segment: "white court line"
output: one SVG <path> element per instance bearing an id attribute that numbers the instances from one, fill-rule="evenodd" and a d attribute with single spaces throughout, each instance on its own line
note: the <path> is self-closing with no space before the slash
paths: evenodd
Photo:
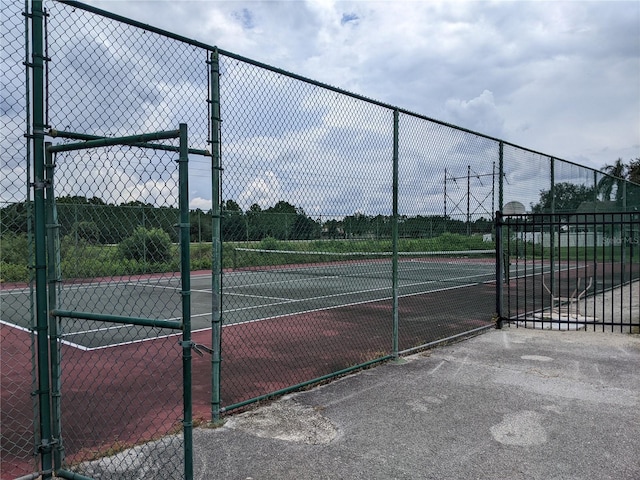
<path id="1" fill-rule="evenodd" d="M 256 308 L 279 305 L 285 303 L 319 300 L 324 299 L 348 295 L 356 295 L 373 292 L 387 290 L 392 287 L 389 284 L 388 286 L 356 291 L 347 292 L 343 292 L 336 294 L 327 295 L 312 297 L 308 297 L 301 299 L 289 299 L 283 298 L 283 302 L 274 303 L 231 310 L 229 311 L 237 311 L 248 310 Z M 468 280 L 474 278 L 487 276 L 487 274 L 478 274 L 476 275 L 448 278 L 437 280 L 429 280 L 422 282 L 407 283 L 400 286 L 400 288 L 406 288 L 437 283 L 441 283 L 444 281 Z M 293 280 L 287 280 L 280 282 L 267 282 L 271 285 L 291 282 Z M 257 286 L 256 284 L 248 285 L 236 286 L 233 288 L 237 288 L 249 286 Z M 247 296 L 253 296 L 259 298 L 270 298 L 268 297 L 263 297 L 245 294 Z M 429 293 L 436 290 L 429 290 L 429 291 L 419 293 Z M 228 292 L 226 294 L 239 295 Z M 304 280 L 316 280 L 312 278 Z M 295 281 L 299 282 L 302 280 L 297 280 Z"/>
<path id="2" fill-rule="evenodd" d="M 348 303 L 296 312 L 287 313 L 273 316 L 225 324 L 223 327 L 286 317 L 363 304 L 389 300 L 394 297 L 389 296 L 368 300 Z M 371 289 L 300 299 L 282 299 L 285 301 L 262 305 L 235 309 L 223 310 L 222 314 L 266 307 L 317 300 L 349 295 L 355 295 L 389 289 L 389 287 Z M 120 346 L 181 335 L 177 333 L 96 347 L 87 347 L 63 340 L 64 344 L 85 351 L 90 351 Z M 443 282 L 443 281 L 462 280 L 486 276 L 488 274 L 478 274 L 468 276 L 440 279 L 401 285 L 400 288 L 404 288 Z M 407 294 L 398 296 L 402 298 L 462 288 L 477 285 L 477 283 L 470 283 L 466 284 Z M 257 286 L 266 284 L 298 282 L 306 280 L 311 280 L 315 281 L 319 278 L 339 278 L 339 276 L 324 276 L 322 277 L 311 277 L 307 279 L 298 279 L 284 280 L 280 282 L 267 282 L 256 284 L 239 285 L 226 288 L 238 288 L 250 286 Z M 125 324 L 115 327 L 111 327 L 67 334 L 63 336 L 79 335 L 83 333 L 94 333 L 98 331 L 105 331 L 116 328 L 132 328 L 136 325 Z M 1 323 L 29 332 L 29 330 L 0 320 Z M 192 315 L 191 318 L 195 318 L 212 315 L 212 312 Z M 558 271 L 573 270 L 582 266 L 572 266 L 558 269 Z M 169 321 L 181 320 L 183 317 L 172 317 Z M 208 328 L 192 331 L 192 333 L 209 330 Z M 208 275 L 200 275 L 191 278 L 208 277 Z M 104 286 L 104 284 L 96 284 L 88 286 Z M 210 293 L 210 291 L 202 290 L 196 290 L 201 292 Z M 77 285 L 78 290 L 86 285 Z M 229 295 L 243 295 L 228 292 Z M 533 275 L 541 272 L 533 272 L 528 275 Z M 250 297 L 253 295 L 245 295 Z"/>
<path id="3" fill-rule="evenodd" d="M 296 312 L 292 312 L 273 316 L 225 324 L 224 323 L 223 327 L 286 317 L 305 314 L 351 306 L 390 300 L 392 296 L 348 303 Z M 85 351 L 90 351 L 126 345 L 175 336 L 181 335 L 177 333 L 161 336 L 148 338 L 95 347 L 85 347 L 81 345 L 66 341 L 65 344 L 79 349 Z M 281 302 L 273 304 L 237 309 L 224 310 L 222 313 L 227 313 L 263 307 L 267 306 L 321 299 L 349 294 L 336 294 L 328 296 L 315 297 L 286 302 Z M 399 298 L 421 295 L 422 294 L 457 289 L 475 285 L 478 283 L 471 283 L 469 284 L 450 287 L 434 290 L 427 292 L 419 292 L 410 294 L 400 295 Z M 133 328 L 135 325 L 126 324 L 115 327 L 108 327 L 105 329 L 97 329 L 86 332 L 89 333 L 116 328 Z M 190 316 L 193 318 L 212 315 L 212 312 Z M 210 330 L 210 327 L 193 331 L 192 333 L 203 331 Z M 80 335 L 82 332 L 68 333 L 66 336 Z M 167 320 L 179 320 L 183 317 L 175 317 Z M 381 289 L 376 289 L 353 293 L 360 293 L 373 291 Z"/>
<path id="4" fill-rule="evenodd" d="M 308 297 L 300 299 L 282 299 L 282 301 L 259 305 L 234 309 L 223 310 L 222 314 L 236 312 L 253 310 L 262 308 L 317 300 L 321 300 L 351 295 L 357 295 L 379 291 L 388 290 L 390 286 L 385 287 L 333 294 L 314 297 Z M 299 312 L 293 312 L 275 316 L 228 324 L 232 325 L 244 323 L 249 323 L 264 320 L 331 309 L 362 304 L 388 300 L 393 297 L 383 297 L 374 299 L 348 303 L 343 303 L 338 305 L 320 308 Z M 63 336 L 67 337 L 124 328 L 134 328 L 136 325 L 126 324 L 114 326 L 67 333 Z M 98 347 L 85 347 L 81 345 L 65 341 L 67 345 L 74 346 L 79 349 L 87 351 L 114 346 L 119 346 L 142 341 L 149 339 L 143 339 L 125 342 Z M 475 283 L 458 286 L 450 287 L 411 294 L 399 295 L 400 298 L 464 287 L 475 285 Z M 442 282 L 442 280 L 431 280 L 424 282 L 419 282 L 403 285 L 399 288 L 405 288 Z M 196 314 L 190 317 L 195 318 L 212 315 L 211 311 L 210 313 Z M 288 283 L 301 280 L 288 280 L 280 282 L 268 282 L 268 284 L 281 283 Z M 462 279 L 473 278 L 486 275 L 472 275 L 474 276 L 460 277 L 455 279 Z M 166 320 L 169 321 L 179 321 L 183 317 L 173 317 Z M 235 295 L 242 295 L 229 292 L 226 294 Z M 267 297 L 253 296 L 257 298 L 269 298 Z M 255 284 L 242 286 L 257 286 Z M 160 338 L 164 337 L 152 337 L 151 339 Z M 315 280 L 315 278 L 310 278 L 309 280 Z M 250 297 L 253 295 L 245 295 Z"/>
<path id="5" fill-rule="evenodd" d="M 280 297 L 275 297 L 258 295 L 248 294 L 236 293 L 230 292 L 226 292 L 226 295 L 236 296 L 243 297 L 259 298 L 276 300 L 291 301 L 295 300 L 295 299 Z"/>
<path id="6" fill-rule="evenodd" d="M 61 343 L 70 347 L 75 348 L 82 351 L 89 351 L 93 349 L 93 348 L 88 347 L 75 343 L 60 339 L 60 343 Z M 31 329 L 10 323 L 6 322 L 7 321 L 0 320 L 0 324 L 17 329 L 18 330 L 31 334 L 32 333 Z M 63 336 L 65 335 L 60 335 Z"/>
<path id="7" fill-rule="evenodd" d="M 13 289 L 4 291 L 0 291 L 0 296 L 7 296 L 25 294 L 30 294 L 31 290 L 32 289 L 26 288 L 21 288 L 19 289 Z M 35 297 L 35 286 L 33 290 Z"/>
<path id="8" fill-rule="evenodd" d="M 250 287 L 278 284 L 292 283 L 295 282 L 297 283 L 305 281 L 312 281 L 317 282 L 318 280 L 340 278 L 340 276 L 334 275 L 329 276 L 318 276 L 306 278 L 302 278 L 276 281 L 268 281 L 256 283 L 240 284 L 241 285 L 225 286 L 223 285 L 224 289 L 230 289 Z"/>
<path id="9" fill-rule="evenodd" d="M 15 329 L 29 333 L 31 333 L 31 330 L 28 328 L 24 327 L 11 323 L 5 321 L 0 319 L 0 324 L 2 324 L 6 326 L 15 328 Z"/>

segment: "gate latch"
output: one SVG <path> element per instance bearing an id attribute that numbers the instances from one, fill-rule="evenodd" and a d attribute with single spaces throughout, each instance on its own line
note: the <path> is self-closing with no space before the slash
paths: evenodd
<path id="1" fill-rule="evenodd" d="M 204 345 L 198 344 L 192 341 L 187 341 L 189 342 L 181 342 L 183 347 L 187 346 L 191 348 L 194 352 L 201 356 L 203 356 L 203 351 L 207 353 L 212 355 L 214 350 Z"/>

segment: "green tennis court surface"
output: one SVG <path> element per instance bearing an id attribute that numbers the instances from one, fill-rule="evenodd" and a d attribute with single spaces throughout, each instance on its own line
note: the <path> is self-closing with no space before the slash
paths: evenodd
<path id="1" fill-rule="evenodd" d="M 268 265 L 227 272 L 223 274 L 223 324 L 227 325 L 256 321 L 385 300 L 392 297 L 392 264 L 388 258 L 351 258 L 337 261 L 302 264 Z M 120 281 L 97 279 L 91 283 L 64 283 L 58 291 L 58 309 L 168 320 L 180 319 L 180 286 L 178 277 L 162 277 Z M 452 302 L 465 298 L 465 287 L 495 281 L 495 264 L 492 257 L 482 253 L 472 257 L 421 256 L 416 254 L 402 257 L 398 263 L 398 289 L 400 297 L 426 294 L 437 291 L 451 290 Z M 60 328 L 63 342 L 84 349 L 93 349 L 149 339 L 150 328 L 83 320 L 62 319 Z M 194 331 L 210 328 L 212 305 L 211 274 L 194 274 L 191 279 L 192 327 Z M 23 290 L 3 290 L 2 297 L 4 304 L 2 322 L 24 328 L 29 328 L 28 299 L 29 291 Z M 153 329 L 153 338 L 177 333 L 171 330 Z M 532 271 L 543 268 L 532 266 Z"/>

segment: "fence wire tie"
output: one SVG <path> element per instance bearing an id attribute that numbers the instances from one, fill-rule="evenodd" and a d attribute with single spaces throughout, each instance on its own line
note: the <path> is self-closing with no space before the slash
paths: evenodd
<path id="1" fill-rule="evenodd" d="M 180 342 L 183 348 L 187 347 L 190 348 L 201 357 L 203 356 L 203 351 L 209 354 L 213 355 L 213 349 L 210 348 L 204 345 L 198 344 L 192 341 L 183 341 L 181 342 Z"/>

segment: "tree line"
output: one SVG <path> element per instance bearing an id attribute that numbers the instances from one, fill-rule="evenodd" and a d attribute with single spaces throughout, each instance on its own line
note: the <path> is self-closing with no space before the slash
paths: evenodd
<path id="1" fill-rule="evenodd" d="M 640 157 L 625 164 L 620 158 L 614 164 L 605 166 L 602 171 L 608 174 L 592 185 L 576 184 L 568 182 L 562 182 L 554 185 L 553 192 L 551 189 L 541 190 L 538 202 L 531 205 L 531 212 L 536 213 L 548 213 L 552 211 L 559 213 L 570 214 L 582 210 L 586 213 L 594 211 L 605 212 L 621 211 L 626 210 L 636 211 L 640 210 Z"/>
<path id="2" fill-rule="evenodd" d="M 271 207 L 263 209 L 256 203 L 244 212 L 235 200 L 225 200 L 221 206 L 221 236 L 223 241 L 258 241 L 270 237 L 280 240 L 347 239 L 368 238 L 383 239 L 392 237 L 392 217 L 388 215 L 368 215 L 357 213 L 340 218 L 312 218 L 301 208 L 282 200 Z M 151 204 L 135 201 L 119 204 L 108 204 L 98 197 L 87 198 L 83 196 L 64 196 L 56 199 L 56 205 L 60 236 L 95 244 L 118 244 L 131 236 L 136 229 L 159 229 L 166 232 L 171 242 L 177 243 L 179 234 L 177 228 L 179 213 L 176 208 L 155 206 Z M 423 216 L 411 216 L 401 215 L 398 221 L 399 236 L 403 238 L 433 238 L 447 232 L 465 234 L 487 233 L 491 231 L 492 221 L 483 217 L 469 223 L 443 215 Z M 28 210 L 26 202 L 17 202 L 0 209 L 1 230 L 3 234 L 26 234 L 28 226 Z M 190 210 L 190 238 L 192 242 L 211 242 L 213 211 Z"/>
<path id="3" fill-rule="evenodd" d="M 357 213 L 339 218 L 312 218 L 302 209 L 282 199 L 267 209 L 253 203 L 245 212 L 236 201 L 229 199 L 221 203 L 221 236 L 223 241 L 258 241 L 269 237 L 282 240 L 343 239 L 372 238 L 377 239 L 392 238 L 392 217 L 388 215 L 369 215 Z M 163 230 L 173 244 L 178 241 L 178 209 L 170 207 L 156 206 L 138 201 L 110 205 L 98 197 L 64 196 L 56 199 L 60 235 L 96 244 L 118 244 L 130 237 L 137 228 Z M 534 213 L 550 212 L 553 208 L 555 212 L 573 213 L 586 204 L 588 209 L 603 211 L 630 209 L 640 209 L 640 157 L 626 164 L 619 158 L 614 164 L 605 166 L 603 172 L 610 174 L 591 186 L 566 182 L 556 184 L 553 189 L 541 190 L 538 202 L 530 206 Z M 398 220 L 398 232 L 400 238 L 432 238 L 447 233 L 456 233 L 465 235 L 491 233 L 493 220 L 482 217 L 469 221 L 440 215 L 420 216 L 401 215 Z M 9 234 L 21 235 L 28 232 L 28 205 L 22 201 L 0 208 L 0 230 L 3 236 Z M 190 210 L 190 237 L 192 242 L 211 242 L 213 211 Z"/>

